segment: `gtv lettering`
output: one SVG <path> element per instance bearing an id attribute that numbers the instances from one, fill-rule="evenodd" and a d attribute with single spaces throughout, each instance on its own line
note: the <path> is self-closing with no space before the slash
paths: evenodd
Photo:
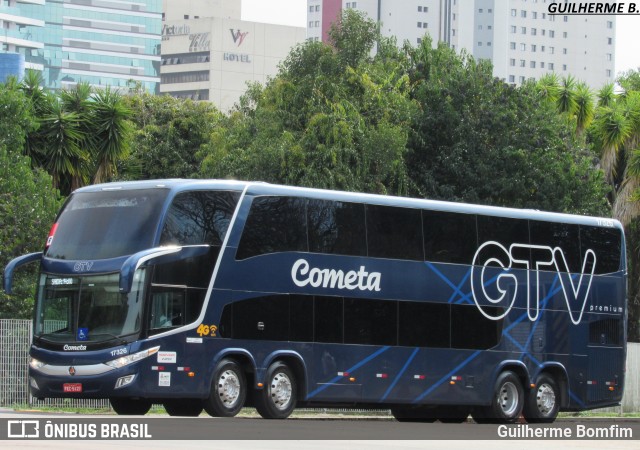
<path id="1" fill-rule="evenodd" d="M 596 253 L 590 249 L 585 252 L 580 275 L 575 281 L 571 276 L 564 251 L 559 247 L 554 247 L 514 243 L 508 249 L 500 243 L 493 241 L 487 241 L 480 246 L 474 255 L 471 272 L 471 288 L 474 302 L 484 316 L 492 320 L 499 320 L 505 317 L 513 307 L 520 288 L 526 291 L 528 317 L 531 322 L 537 320 L 540 312 L 541 294 L 540 271 L 554 268 L 557 274 L 571 320 L 576 325 L 580 323 L 585 309 L 596 265 Z M 523 287 L 514 270 L 514 264 L 520 265 L 524 271 L 526 280 Z M 503 313 L 496 313 L 486 310 L 487 303 L 492 306 L 503 306 Z M 532 271 L 530 260 L 518 256 L 524 254 L 528 255 L 529 251 L 534 255 L 533 262 L 536 267 Z M 532 289 L 535 284 L 535 298 L 532 298 Z M 531 280 L 532 275 L 536 277 L 535 282 Z"/>
<path id="2" fill-rule="evenodd" d="M 304 287 L 308 285 L 312 287 L 331 288 L 353 290 L 358 289 L 364 291 L 380 291 L 381 272 L 367 272 L 365 266 L 360 266 L 358 271 L 353 270 L 345 272 L 338 270 L 326 268 L 323 269 L 311 267 L 307 261 L 303 259 L 299 259 L 293 265 L 291 271 L 291 276 L 294 283 L 299 287 Z"/>

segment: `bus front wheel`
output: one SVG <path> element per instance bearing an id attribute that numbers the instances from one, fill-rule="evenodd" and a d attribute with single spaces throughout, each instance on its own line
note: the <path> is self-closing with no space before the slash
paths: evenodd
<path id="1" fill-rule="evenodd" d="M 281 362 L 275 362 L 268 368 L 265 379 L 265 385 L 263 389 L 255 391 L 255 406 L 259 414 L 266 419 L 285 419 L 292 413 L 296 405 L 297 399 L 297 387 L 295 377 L 291 369 L 285 364 Z"/>
<path id="2" fill-rule="evenodd" d="M 245 402 L 247 391 L 246 378 L 241 368 L 235 361 L 228 359 L 224 359 L 219 362 L 214 371 L 209 397 L 203 401 L 203 405 L 208 414 L 214 417 L 233 417 L 239 413 Z"/>
<path id="3" fill-rule="evenodd" d="M 112 409 L 119 415 L 145 415 L 150 409 L 152 405 L 151 401 L 144 399 L 120 398 L 114 397 L 109 399 Z"/>
<path id="4" fill-rule="evenodd" d="M 477 408 L 472 415 L 474 420 L 478 423 L 515 423 L 519 418 L 523 408 L 524 400 L 524 392 L 521 382 L 517 375 L 511 371 L 505 371 L 500 374 L 495 383 L 492 403 L 488 406 Z"/>
<path id="5" fill-rule="evenodd" d="M 559 393 L 557 385 L 554 379 L 550 375 L 542 373 L 536 380 L 535 387 L 530 390 L 525 402 L 523 414 L 528 423 L 552 423 L 557 416 L 559 409 Z"/>

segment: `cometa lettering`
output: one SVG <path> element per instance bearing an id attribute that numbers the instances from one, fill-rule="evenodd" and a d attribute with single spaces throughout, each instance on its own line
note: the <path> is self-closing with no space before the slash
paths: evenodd
<path id="1" fill-rule="evenodd" d="M 63 348 L 63 350 L 68 351 L 84 351 L 88 348 L 84 345 L 69 345 L 65 344 Z"/>
<path id="2" fill-rule="evenodd" d="M 309 263 L 304 259 L 299 259 L 293 265 L 291 271 L 292 279 L 296 286 L 301 287 L 309 286 L 317 288 L 325 288 L 370 291 L 380 291 L 381 273 L 377 272 L 368 272 L 364 266 L 360 266 L 358 271 L 354 270 L 346 272 L 334 269 L 310 267 Z"/>

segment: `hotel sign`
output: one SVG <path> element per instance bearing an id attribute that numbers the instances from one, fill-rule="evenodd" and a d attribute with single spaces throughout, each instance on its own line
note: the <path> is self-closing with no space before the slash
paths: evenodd
<path id="1" fill-rule="evenodd" d="M 190 28 L 187 24 L 179 25 L 168 25 L 164 24 L 162 30 L 162 40 L 167 40 L 173 36 L 184 36 L 190 34 Z"/>

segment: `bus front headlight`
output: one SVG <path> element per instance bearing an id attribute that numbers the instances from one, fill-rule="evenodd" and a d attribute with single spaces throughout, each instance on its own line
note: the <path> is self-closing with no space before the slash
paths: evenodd
<path id="1" fill-rule="evenodd" d="M 29 359 L 29 364 L 31 368 L 35 369 L 39 369 L 45 365 L 45 363 L 38 360 L 37 359 L 30 356 Z"/>
<path id="2" fill-rule="evenodd" d="M 142 351 L 132 354 L 120 357 L 114 360 L 106 362 L 105 364 L 116 369 L 123 367 L 146 358 L 158 352 L 160 348 L 159 346 L 146 350 Z"/>

